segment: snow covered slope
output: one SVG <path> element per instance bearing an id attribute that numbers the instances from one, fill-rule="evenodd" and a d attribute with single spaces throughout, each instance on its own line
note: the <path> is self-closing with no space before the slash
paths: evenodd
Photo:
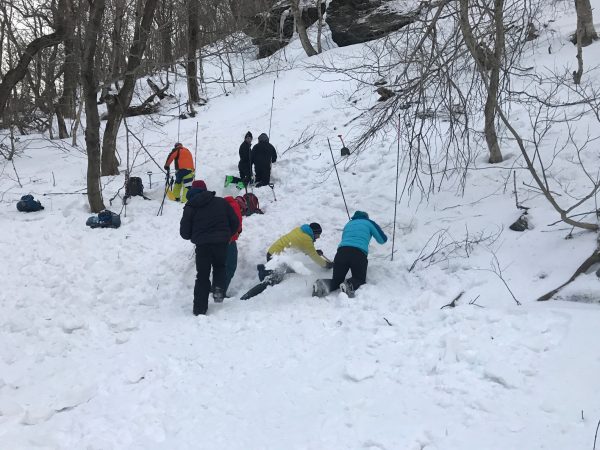
<path id="1" fill-rule="evenodd" d="M 230 288 L 233 297 L 218 305 L 211 303 L 206 318 L 191 315 L 194 276 L 193 246 L 178 236 L 182 205 L 166 202 L 163 216 L 156 215 L 164 189 L 157 168 L 133 138 L 129 143 L 136 158 L 132 175 L 142 177 L 150 200 L 131 199 L 119 230 L 91 230 L 84 225 L 89 214 L 85 195 L 43 195 L 85 189 L 86 157 L 79 149 L 64 149 L 37 136 L 20 142 L 25 149 L 15 163 L 23 188 L 19 188 L 11 165 L 5 164 L 0 173 L 0 246 L 2 250 L 0 304 L 0 449 L 480 449 L 591 449 L 600 412 L 598 328 L 598 305 L 558 301 L 535 303 L 537 297 L 566 280 L 595 247 L 594 234 L 577 232 L 567 241 L 565 226 L 545 226 L 559 218 L 540 196 L 525 196 L 535 228 L 519 234 L 506 229 L 518 217 L 510 187 L 505 189 L 506 170 L 486 166 L 483 152 L 463 197 L 457 197 L 452 187 L 426 201 L 404 199 L 399 206 L 394 261 L 390 261 L 391 243 L 371 246 L 368 282 L 352 300 L 340 292 L 318 300 L 310 297 L 312 281 L 327 274 L 302 256 L 290 255 L 300 272 L 246 303 L 237 299 L 257 281 L 255 268 L 275 238 L 303 223 L 319 221 L 325 230 L 317 245 L 332 259 L 347 217 L 329 155 L 328 137 L 339 159 L 338 134 L 353 135 L 342 126 L 356 114 L 339 106 L 336 95 L 347 83 L 330 76 L 318 81 L 301 66 L 304 61 L 299 43 L 295 40 L 271 73 L 230 89 L 226 97 L 213 88 L 210 101 L 195 118 L 181 121 L 179 138 L 174 104 L 157 118 L 129 118 L 129 124 L 160 165 L 177 139 L 193 150 L 198 123 L 197 176 L 220 194 L 225 174 L 237 174 L 237 150 L 246 131 L 268 132 L 274 80 L 275 90 L 271 140 L 281 155 L 273 170 L 277 202 L 268 187 L 255 190 L 266 214 L 246 218 L 240 240 L 238 270 Z M 365 210 L 392 236 L 396 165 L 394 135 L 373 146 L 354 164 L 340 163 L 340 176 L 350 211 Z M 537 64 L 574 62 L 574 49 L 566 40 L 575 18 L 568 14 L 545 37 L 557 51 Z M 466 248 L 453 246 L 433 264 L 413 261 L 434 251 L 435 243 L 463 242 L 466 234 L 496 237 Z M 598 301 L 600 282 L 590 273 L 569 288 L 573 296 Z M 14 205 L 21 195 L 32 192 L 47 208 L 41 213 L 19 214 Z M 106 178 L 105 202 L 123 185 L 123 177 Z M 310 143 L 287 150 L 306 129 L 315 136 Z M 503 277 L 522 306 L 518 306 L 490 264 L 499 262 Z M 341 63 L 357 46 L 327 52 Z M 502 167 L 520 166 L 515 148 Z M 586 49 L 591 64 L 600 58 L 596 44 Z M 463 292 L 456 308 L 439 309 Z M 556 163 L 568 173 L 570 163 L 559 158 Z M 154 171 L 152 189 L 148 184 L 146 171 Z M 126 145 L 124 129 L 120 141 L 121 157 Z M 111 210 L 121 210 L 118 197 Z"/>

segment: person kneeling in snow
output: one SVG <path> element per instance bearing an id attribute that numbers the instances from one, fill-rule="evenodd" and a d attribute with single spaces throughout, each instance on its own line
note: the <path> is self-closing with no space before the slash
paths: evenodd
<path id="1" fill-rule="evenodd" d="M 214 288 L 213 297 L 215 302 L 219 303 L 223 301 L 226 281 L 226 262 L 228 245 L 232 237 L 238 232 L 239 220 L 235 212 L 226 200 L 215 196 L 215 192 L 207 191 L 206 184 L 201 180 L 195 180 L 187 195 L 188 200 L 184 208 L 180 226 L 180 234 L 183 239 L 190 240 L 196 245 L 196 266 L 197 272 L 194 290 L 194 296 L 193 311 L 194 315 L 206 314 L 208 306 L 208 299 L 211 289 L 210 274 L 212 266 Z"/>
<path id="2" fill-rule="evenodd" d="M 366 279 L 368 263 L 368 249 L 371 238 L 374 237 L 379 244 L 384 244 L 387 240 L 387 236 L 375 222 L 371 220 L 366 212 L 356 211 L 352 218 L 345 226 L 342 234 L 342 238 L 335 256 L 333 266 L 333 278 L 331 283 L 332 291 L 339 289 L 346 293 L 349 297 L 353 297 L 356 289 L 366 283 Z M 344 282 L 344 280 L 349 269 L 353 276 Z"/>
<path id="3" fill-rule="evenodd" d="M 296 228 L 282 236 L 269 247 L 266 257 L 268 262 L 274 255 L 277 255 L 289 248 L 299 250 L 311 258 L 315 263 L 324 268 L 328 269 L 333 267 L 333 263 L 323 256 L 321 251 L 315 249 L 314 242 L 321 236 L 322 229 L 319 223 L 311 223 L 310 225 L 306 224 Z M 259 278 L 261 281 L 267 276 L 274 272 L 271 270 L 266 270 L 263 264 L 257 266 L 259 273 Z"/>
<path id="4" fill-rule="evenodd" d="M 240 207 L 237 201 L 231 196 L 223 197 L 233 209 L 239 221 L 238 229 L 235 235 L 231 239 L 227 247 L 226 268 L 226 280 L 224 288 L 224 295 L 227 297 L 228 288 L 237 268 L 238 253 L 236 241 L 242 232 L 242 216 Z"/>

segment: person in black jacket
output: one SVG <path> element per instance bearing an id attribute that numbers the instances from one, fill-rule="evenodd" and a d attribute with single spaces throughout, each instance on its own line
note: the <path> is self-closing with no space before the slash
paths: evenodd
<path id="1" fill-rule="evenodd" d="M 258 138 L 258 143 L 252 148 L 251 161 L 254 166 L 255 174 L 256 187 L 264 186 L 270 183 L 271 164 L 277 161 L 277 154 L 275 148 L 269 142 L 269 137 L 263 132 Z"/>
<path id="2" fill-rule="evenodd" d="M 251 152 L 252 134 L 249 130 L 246 134 L 242 143 L 239 148 L 239 156 L 240 160 L 238 166 L 240 178 L 244 183 L 248 183 L 252 176 Z"/>
<path id="3" fill-rule="evenodd" d="M 234 211 L 225 199 L 215 196 L 215 192 L 207 191 L 205 181 L 195 180 L 187 195 L 188 200 L 185 206 L 180 224 L 180 234 L 183 239 L 189 240 L 196 245 L 196 266 L 197 272 L 194 290 L 194 296 L 193 311 L 194 315 L 206 314 L 208 307 L 208 299 L 211 289 L 210 274 L 212 266 L 214 288 L 213 295 L 214 301 L 218 303 L 223 302 L 226 277 L 226 260 L 228 243 L 238 230 L 239 221 Z"/>

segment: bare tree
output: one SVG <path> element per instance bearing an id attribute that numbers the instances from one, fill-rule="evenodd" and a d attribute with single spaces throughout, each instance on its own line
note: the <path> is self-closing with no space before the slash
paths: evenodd
<path id="1" fill-rule="evenodd" d="M 58 0 L 58 3 L 52 5 L 51 10 L 54 18 L 53 22 L 54 32 L 47 34 L 36 38 L 30 42 L 20 55 L 18 63 L 5 74 L 0 85 L 0 120 L 4 117 L 5 108 L 12 89 L 26 76 L 28 66 L 36 54 L 42 49 L 57 45 L 63 41 L 65 33 L 65 28 L 63 20 L 66 10 L 66 0 Z"/>
<path id="2" fill-rule="evenodd" d="M 95 60 L 98 38 L 101 28 L 102 17 L 105 9 L 105 0 L 89 0 L 89 19 L 86 29 L 84 43 L 82 67 L 82 81 L 85 100 L 86 122 L 85 137 L 88 160 L 87 177 L 87 194 L 91 211 L 95 213 L 102 211 L 105 207 L 103 202 L 100 182 L 101 168 L 100 139 L 100 122 L 97 104 L 98 81 L 95 75 Z"/>
<path id="3" fill-rule="evenodd" d="M 138 75 L 137 70 L 140 66 L 158 0 L 147 0 L 144 6 L 140 21 L 136 24 L 136 28 L 132 44 L 129 51 L 128 59 L 125 77 L 121 88 L 118 94 L 108 96 L 107 101 L 108 116 L 105 130 L 103 138 L 102 153 L 102 175 L 116 175 L 120 172 L 118 168 L 119 163 L 116 157 L 116 141 L 119 128 L 125 113 L 131 102 L 136 80 Z"/>
<path id="4" fill-rule="evenodd" d="M 500 73 L 504 47 L 504 23 L 503 19 L 504 5 L 504 0 L 494 0 L 493 10 L 485 4 L 481 6 L 482 14 L 476 16 L 480 18 L 487 13 L 493 17 L 493 24 L 491 33 L 487 33 L 478 40 L 475 36 L 469 17 L 469 0 L 460 0 L 460 25 L 465 44 L 476 63 L 477 69 L 484 78 L 489 70 L 489 80 L 484 111 L 484 132 L 489 154 L 489 163 L 501 163 L 503 159 L 498 140 L 495 123 L 496 117 L 496 111 L 500 86 Z M 494 51 L 490 51 L 482 41 L 489 41 L 490 34 L 494 35 Z M 480 5 L 473 1 L 478 9 Z"/>
<path id="5" fill-rule="evenodd" d="M 199 46 L 199 21 L 198 6 L 199 0 L 187 0 L 186 2 L 188 21 L 187 34 L 188 32 L 186 70 L 188 93 L 188 100 L 192 103 L 198 103 L 200 99 L 198 86 L 197 73 L 197 65 L 196 61 L 197 55 L 197 50 Z"/>

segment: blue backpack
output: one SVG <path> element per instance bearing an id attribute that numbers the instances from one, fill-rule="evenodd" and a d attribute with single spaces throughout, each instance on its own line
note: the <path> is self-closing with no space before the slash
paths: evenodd
<path id="1" fill-rule="evenodd" d="M 34 212 L 39 211 L 44 209 L 40 201 L 36 201 L 32 195 L 23 195 L 17 205 L 16 204 L 18 211 L 23 212 Z"/>
<path id="2" fill-rule="evenodd" d="M 119 215 L 108 210 L 104 210 L 96 216 L 92 216 L 87 219 L 86 225 L 92 228 L 119 228 L 121 224 L 121 220 Z"/>

